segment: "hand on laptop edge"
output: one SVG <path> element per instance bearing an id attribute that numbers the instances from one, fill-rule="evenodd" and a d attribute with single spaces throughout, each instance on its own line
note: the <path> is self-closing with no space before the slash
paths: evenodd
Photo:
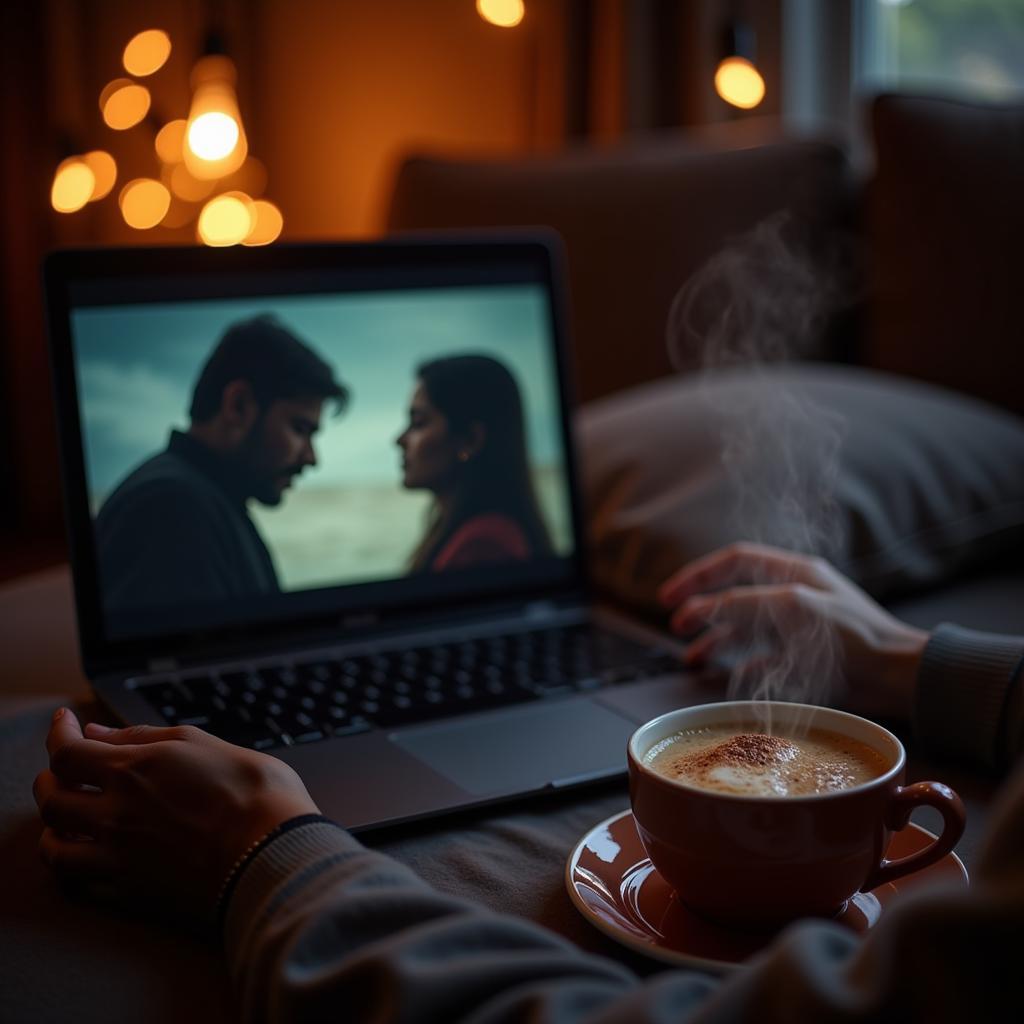
<path id="1" fill-rule="evenodd" d="M 770 669 L 785 646 L 799 644 L 801 635 L 831 632 L 838 644 L 838 666 L 845 680 L 844 705 L 866 715 L 909 719 L 919 665 L 929 634 L 898 620 L 825 560 L 764 545 L 740 542 L 719 549 L 682 567 L 661 586 L 658 597 L 671 611 L 671 630 L 683 636 L 704 629 L 689 645 L 683 659 L 688 666 L 697 667 L 722 656 L 731 658 L 737 672 L 750 679 L 756 693 L 756 674 Z"/>
<path id="2" fill-rule="evenodd" d="M 112 883 L 115 890 L 137 892 L 155 901 L 163 897 L 176 913 L 209 919 L 219 890 L 237 859 L 277 825 L 299 815 L 319 812 L 295 770 L 274 757 L 229 744 L 194 727 L 163 728 L 144 725 L 115 730 L 91 723 L 83 729 L 70 709 L 57 710 L 46 741 L 51 766 L 38 775 L 32 788 L 45 828 L 40 840 L 40 855 L 62 879 L 81 882 Z"/>

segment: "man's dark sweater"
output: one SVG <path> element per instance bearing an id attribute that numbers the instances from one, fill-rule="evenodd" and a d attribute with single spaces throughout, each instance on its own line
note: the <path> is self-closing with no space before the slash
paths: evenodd
<path id="1" fill-rule="evenodd" d="M 280 588 L 270 553 L 246 509 L 247 494 L 243 475 L 237 466 L 192 437 L 173 430 L 167 448 L 137 467 L 109 496 L 98 513 L 95 526 L 100 580 L 106 611 L 113 614 L 148 607 L 163 607 L 277 593 Z"/>

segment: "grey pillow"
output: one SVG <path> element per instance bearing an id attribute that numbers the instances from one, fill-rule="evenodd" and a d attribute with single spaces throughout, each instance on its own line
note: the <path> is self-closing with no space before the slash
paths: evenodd
<path id="1" fill-rule="evenodd" d="M 578 415 L 583 480 L 596 582 L 619 599 L 639 609 L 656 610 L 656 587 L 682 563 L 734 540 L 755 540 L 825 554 L 879 599 L 932 585 L 996 558 L 1016 556 L 1024 546 L 1024 420 L 976 400 L 904 378 L 858 368 L 820 364 L 785 364 L 755 369 L 739 368 L 658 381 L 585 406 Z"/>

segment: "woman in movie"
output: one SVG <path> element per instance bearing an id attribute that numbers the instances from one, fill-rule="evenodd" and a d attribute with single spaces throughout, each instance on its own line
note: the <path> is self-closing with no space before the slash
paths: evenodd
<path id="1" fill-rule="evenodd" d="M 554 552 L 541 515 L 529 471 L 521 394 L 512 373 L 497 359 L 482 355 L 461 355 L 439 358 L 420 365 L 410 405 L 408 425 L 396 441 L 402 452 L 403 486 L 408 489 L 426 489 L 434 495 L 425 532 L 409 561 L 412 571 L 442 571 L 548 556 Z"/>

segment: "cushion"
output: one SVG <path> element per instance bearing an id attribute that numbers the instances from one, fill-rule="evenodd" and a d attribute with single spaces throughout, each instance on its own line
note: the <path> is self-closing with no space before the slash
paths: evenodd
<path id="1" fill-rule="evenodd" d="M 826 555 L 879 599 L 910 592 L 1024 550 L 1024 420 L 984 403 L 936 387 L 864 369 L 826 364 L 777 364 L 770 367 L 735 368 L 664 380 L 587 405 L 577 414 L 583 479 L 596 582 L 614 597 L 642 611 L 656 612 L 656 587 L 683 563 L 733 540 L 754 540 Z"/>
<path id="2" fill-rule="evenodd" d="M 1024 106 L 997 107 L 933 98 L 890 95 L 877 98 L 871 112 L 877 167 L 868 202 L 867 260 L 873 279 L 864 362 L 873 367 L 927 379 L 1024 412 L 1024 353 L 1020 291 L 1021 241 L 1024 236 Z"/>
<path id="3" fill-rule="evenodd" d="M 847 163 L 839 148 L 824 141 L 779 141 L 742 148 L 700 148 L 690 135 L 676 134 L 623 147 L 585 148 L 550 155 L 502 160 L 459 160 L 412 156 L 402 164 L 390 205 L 389 230 L 542 225 L 554 228 L 564 240 L 567 254 L 571 320 L 579 397 L 588 400 L 671 373 L 664 328 L 677 288 L 733 235 L 744 233 L 764 218 L 786 208 L 811 237 L 826 235 L 845 209 Z"/>

